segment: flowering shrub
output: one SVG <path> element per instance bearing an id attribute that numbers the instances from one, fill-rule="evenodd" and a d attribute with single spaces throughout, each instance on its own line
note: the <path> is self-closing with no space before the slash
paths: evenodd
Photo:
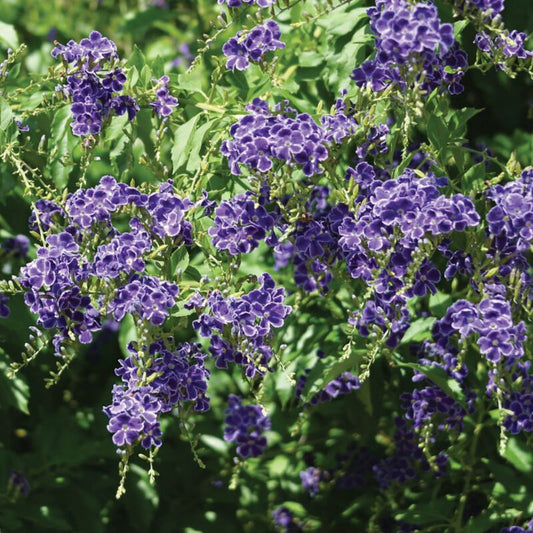
<path id="1" fill-rule="evenodd" d="M 0 405 L 6 429 L 0 438 L 0 529 L 8 531 L 216 531 L 533 532 L 532 482 L 533 380 L 531 341 L 533 294 L 533 172 L 530 127 L 533 21 L 520 4 L 495 0 L 258 0 L 165 1 L 139 2 L 72 2 L 59 21 L 52 4 L 10 3 L 0 15 Z"/>

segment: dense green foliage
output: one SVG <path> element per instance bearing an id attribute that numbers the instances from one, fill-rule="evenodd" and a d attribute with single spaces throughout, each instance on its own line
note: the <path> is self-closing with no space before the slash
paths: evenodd
<path id="1" fill-rule="evenodd" d="M 460 339 L 460 361 L 470 369 L 465 384 L 417 357 L 422 342 L 436 340 L 434 324 L 445 319 L 452 304 L 463 298 L 478 306 L 497 284 L 506 287 L 514 325 L 525 323 L 524 361 L 531 361 L 532 292 L 531 240 L 515 266 L 515 255 L 495 254 L 486 216 L 495 203 L 485 196 L 490 187 L 517 181 L 533 160 L 532 58 L 512 62 L 503 70 L 473 44 L 480 22 L 475 16 L 459 16 L 453 2 L 435 1 L 442 21 L 454 23 L 454 35 L 469 57 L 462 94 L 452 96 L 438 87 L 428 92 L 390 86 L 381 92 L 359 87 L 349 76 L 376 51 L 365 0 L 279 1 L 267 10 L 246 5 L 232 11 L 213 0 L 169 0 L 165 3 L 127 0 L 32 1 L 0 0 L 0 62 L 7 58 L 6 77 L 0 80 L 0 244 L 19 233 L 32 239 L 28 259 L 0 248 L 0 292 L 9 295 L 10 317 L 0 319 L 0 532 L 197 532 L 276 531 L 271 512 L 284 505 L 303 531 L 443 531 L 483 533 L 526 524 L 533 515 L 533 437 L 526 431 L 513 435 L 504 428 L 503 396 L 485 393 L 490 371 L 496 369 L 472 336 Z M 267 183 L 273 196 L 265 203 L 271 212 L 280 210 L 285 226 L 276 233 L 282 243 L 313 215 L 307 203 L 316 187 L 330 186 L 328 203 L 361 207 L 359 186 L 345 177 L 357 151 L 380 123 L 389 125 L 384 151 L 369 156 L 373 166 L 398 179 L 422 153 L 412 176 L 448 176 L 442 195 L 462 194 L 471 197 L 482 222 L 421 241 L 399 293 L 408 293 L 408 325 L 395 343 L 387 344 L 391 323 L 364 336 L 350 320 L 373 295 L 373 288 L 347 270 L 345 258 L 327 260 L 333 278 L 327 289 L 304 290 L 295 278 L 293 265 L 276 268 L 272 246 L 264 242 L 248 253 L 232 255 L 215 247 L 209 231 L 215 216 L 195 206 L 190 213 L 194 242 L 191 247 L 165 236 L 152 248 L 147 273 L 177 283 L 181 294 L 162 330 L 129 313 L 115 326 L 96 331 L 90 344 L 68 335 L 59 358 L 45 327 L 42 336 L 31 334 L 37 318 L 24 303 L 25 288 L 11 278 L 47 244 L 41 227 L 30 233 L 28 221 L 36 202 L 44 198 L 65 204 L 67 193 L 96 186 L 105 174 L 149 194 L 171 178 L 176 195 L 200 203 L 204 189 L 216 204 Z M 262 273 L 271 274 L 292 311 L 268 341 L 273 354 L 264 375 L 247 376 L 240 364 L 218 369 L 208 357 L 210 411 L 198 414 L 187 404 L 180 404 L 162 418 L 163 445 L 155 455 L 137 446 L 128 451 L 129 464 L 122 498 L 114 498 L 124 474 L 101 407 L 109 405 L 119 359 L 128 357 L 128 341 L 150 342 L 164 329 L 177 343 L 202 342 L 207 354 L 210 342 L 193 328 L 198 312 L 182 305 L 198 290 L 205 296 L 222 287 L 237 298 L 257 287 Z M 244 107 L 258 97 L 273 106 L 285 100 L 300 113 L 307 113 L 317 122 L 332 111 L 340 96 L 358 127 L 332 146 L 320 172 L 304 176 L 299 166 L 277 162 L 267 173 L 241 165 L 242 175 L 231 172 L 220 145 L 231 138 L 230 128 L 249 112 Z M 66 83 L 67 64 L 51 54 L 55 42 L 79 41 L 95 30 L 115 42 L 127 77 L 123 93 L 135 98 L 140 109 L 133 121 L 115 112 L 104 118 L 100 134 L 84 137 L 73 135 L 71 102 L 56 87 Z M 413 370 L 463 408 L 462 427 L 432 432 L 441 420 L 416 429 L 421 456 L 430 471 L 382 488 L 372 476 L 372 466 L 395 454 L 394 419 L 406 415 L 400 394 L 414 391 Z M 224 419 L 230 393 L 244 397 L 247 404 L 263 405 L 271 420 L 264 455 L 246 459 L 237 456 L 234 443 L 224 441 Z M 271 17 L 280 25 L 284 46 L 242 72 L 228 70 L 221 46 L 240 30 L 253 28 Z M 446 234 L 451 250 L 462 250 L 472 258 L 472 272 L 438 280 L 436 289 L 412 295 L 416 269 L 430 259 L 443 274 L 449 258 L 440 248 Z M 531 0 L 509 0 L 502 21 L 508 29 L 533 32 Z M 356 391 L 315 405 L 312 398 L 346 371 L 361 379 Z M 157 82 L 165 73 L 179 105 L 163 121 L 150 105 L 156 98 Z M 311 497 L 302 486 L 300 473 L 312 466 L 321 472 L 319 493 Z M 337 482 L 361 463 L 364 482 L 342 490 Z M 434 477 L 439 451 L 449 454 L 445 475 Z M 21 473 L 30 485 L 27 495 L 14 480 L 12 470 Z M 299 401 L 294 391 L 306 368 L 310 370 Z M 502 380 L 513 381 L 515 370 L 501 365 Z M 376 250 L 381 268 L 391 258 Z M 467 409 L 470 391 L 475 392 L 474 409 Z M 514 267 L 509 273 L 498 268 L 508 262 Z M 107 292 L 104 282 L 93 290 Z"/>

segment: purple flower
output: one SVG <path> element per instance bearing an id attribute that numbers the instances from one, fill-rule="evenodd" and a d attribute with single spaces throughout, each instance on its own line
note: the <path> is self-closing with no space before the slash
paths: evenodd
<path id="1" fill-rule="evenodd" d="M 4 293 L 0 292 L 0 318 L 8 318 L 10 315 L 10 310 L 8 306 L 7 305 L 7 301 L 8 303 L 9 299 Z"/>
<path id="2" fill-rule="evenodd" d="M 254 3 L 263 8 L 269 7 L 274 4 L 276 0 L 217 0 L 217 4 L 222 4 L 226 3 L 228 7 L 232 8 L 236 8 L 240 7 L 244 4 L 252 5 Z"/>
<path id="3" fill-rule="evenodd" d="M 102 36 L 99 32 L 93 31 L 88 38 L 81 40 L 79 44 L 72 40 L 66 45 L 58 45 L 51 51 L 54 58 L 61 56 L 66 63 L 70 64 L 67 71 L 67 85 L 58 87 L 59 92 L 72 99 L 71 111 L 73 120 L 71 126 L 74 135 L 83 137 L 89 135 L 96 135 L 100 133 L 103 121 L 114 111 L 118 116 L 127 112 L 129 120 L 133 119 L 139 109 L 135 101 L 132 97 L 120 94 L 126 81 L 126 76 L 120 68 L 110 69 L 118 59 L 116 45 L 110 40 Z"/>
<path id="4" fill-rule="evenodd" d="M 116 295 L 109 305 L 108 312 L 112 314 L 116 320 L 120 320 L 128 313 L 137 315 L 145 320 L 149 320 L 154 325 L 161 325 L 168 316 L 170 308 L 174 307 L 179 290 L 177 286 L 154 276 L 148 276 L 140 277 L 135 274 L 128 283 L 117 290 Z"/>
<path id="5" fill-rule="evenodd" d="M 248 253 L 257 247 L 260 241 L 265 239 L 274 226 L 274 217 L 266 211 L 264 207 L 256 204 L 250 193 L 235 196 L 230 201 L 222 201 L 215 211 L 214 226 L 207 231 L 212 238 L 213 245 L 219 250 L 227 250 L 230 255 L 237 255 L 243 253 Z"/>
<path id="6" fill-rule="evenodd" d="M 167 117 L 172 113 L 174 109 L 178 104 L 178 99 L 170 94 L 168 89 L 169 77 L 165 75 L 157 80 L 156 91 L 157 99 L 149 104 L 154 108 L 154 109 L 158 116 L 162 118 Z"/>
<path id="7" fill-rule="evenodd" d="M 237 446 L 237 452 L 242 458 L 254 457 L 258 457 L 263 454 L 267 446 L 267 441 L 263 434 L 264 431 L 270 429 L 270 421 L 260 405 L 243 405 L 240 397 L 232 394 L 229 398 L 228 407 L 225 412 L 226 413 L 224 435 L 224 439 L 228 442 L 236 442 Z"/>
<path id="8" fill-rule="evenodd" d="M 30 489 L 30 485 L 23 473 L 17 470 L 10 470 L 8 480 L 8 492 L 13 491 L 18 495 L 28 496 Z"/>
<path id="9" fill-rule="evenodd" d="M 300 472 L 300 476 L 302 484 L 303 489 L 308 492 L 311 497 L 314 497 L 319 491 L 319 483 L 322 479 L 322 473 L 320 469 L 314 467 L 310 467 L 305 470 Z"/>
<path id="10" fill-rule="evenodd" d="M 448 86 L 449 92 L 455 95 L 463 90 L 460 81 L 466 66 L 466 54 L 458 49 L 454 38 L 452 25 L 440 22 L 437 9 L 433 4 L 422 2 L 414 4 L 404 0 L 376 0 L 376 6 L 368 9 L 371 29 L 376 37 L 375 44 L 377 52 L 374 59 L 366 61 L 352 72 L 351 78 L 360 86 L 368 86 L 374 91 L 379 92 L 392 85 L 397 84 L 401 90 L 409 84 L 416 84 L 428 93 L 437 87 Z"/>
<path id="11" fill-rule="evenodd" d="M 357 126 L 356 120 L 339 110 L 336 114 L 322 117 L 320 126 L 306 113 L 299 114 L 285 102 L 275 106 L 272 114 L 265 102 L 256 98 L 246 109 L 252 113 L 242 118 L 230 128 L 230 135 L 234 139 L 222 142 L 221 153 L 226 156 L 232 173 L 236 175 L 241 174 L 240 164 L 265 174 L 272 169 L 275 160 L 300 165 L 305 175 L 310 176 L 323 172 L 319 164 L 328 158 L 328 144 L 335 142 L 339 142 L 354 131 Z"/>
<path id="12" fill-rule="evenodd" d="M 284 43 L 280 41 L 281 33 L 280 29 L 277 23 L 272 20 L 268 20 L 263 24 L 255 27 L 248 32 L 240 31 L 223 46 L 222 51 L 227 58 L 226 67 L 232 70 L 236 69 L 242 71 L 248 68 L 250 62 L 260 62 L 265 54 L 285 47 Z"/>

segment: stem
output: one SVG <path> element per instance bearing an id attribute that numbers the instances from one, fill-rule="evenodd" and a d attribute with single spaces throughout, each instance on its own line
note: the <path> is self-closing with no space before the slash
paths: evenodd
<path id="1" fill-rule="evenodd" d="M 468 459 L 468 463 L 465 467 L 466 471 L 466 476 L 463 489 L 460 498 L 454 525 L 453 526 L 453 531 L 457 533 L 463 532 L 464 530 L 462 522 L 468 495 L 471 487 L 473 472 L 473 466 L 476 460 L 476 455 L 479 438 L 483 426 L 482 421 L 485 413 L 484 402 L 483 402 L 478 413 L 476 424 L 473 432 L 473 436 Z"/>

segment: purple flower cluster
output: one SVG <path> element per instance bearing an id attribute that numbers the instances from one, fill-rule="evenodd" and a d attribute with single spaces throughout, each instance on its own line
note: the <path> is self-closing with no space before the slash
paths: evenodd
<path id="1" fill-rule="evenodd" d="M 457 8 L 464 12 L 479 10 L 485 17 L 493 18 L 504 10 L 504 0 L 455 0 L 454 3 Z"/>
<path id="2" fill-rule="evenodd" d="M 270 7 L 274 4 L 276 0 L 217 0 L 217 4 L 227 4 L 228 7 L 232 8 L 236 8 L 240 7 L 244 4 L 251 5 L 255 4 L 262 8 Z"/>
<path id="3" fill-rule="evenodd" d="M 340 120 L 332 119 L 330 115 L 323 117 L 321 127 L 306 113 L 298 113 L 285 102 L 274 107 L 273 113 L 266 102 L 257 98 L 245 108 L 250 113 L 231 126 L 230 132 L 232 140 L 224 141 L 221 147 L 222 154 L 226 156 L 232 173 L 236 175 L 241 174 L 240 163 L 260 173 L 265 173 L 272 169 L 276 159 L 290 166 L 299 165 L 306 176 L 322 173 L 320 163 L 326 160 L 329 154 L 327 146 L 332 140 L 337 143 L 355 131 L 357 124 L 353 117 L 346 116 Z"/>
<path id="4" fill-rule="evenodd" d="M 505 69 L 512 59 L 525 59 L 533 57 L 533 51 L 527 50 L 524 46 L 528 37 L 526 33 L 515 30 L 509 31 L 504 29 L 503 32 L 493 37 L 483 30 L 477 34 L 474 41 L 480 50 L 486 53 L 492 58 L 497 58 L 497 63 L 501 69 Z"/>
<path id="5" fill-rule="evenodd" d="M 229 362 L 245 365 L 247 375 L 252 377 L 257 373 L 263 374 L 268 368 L 268 363 L 272 355 L 270 347 L 267 343 L 273 329 L 281 327 L 292 308 L 284 304 L 284 289 L 276 288 L 274 280 L 269 274 L 265 273 L 259 277 L 260 286 L 239 297 L 226 297 L 219 291 L 213 291 L 206 300 L 195 302 L 195 306 L 208 308 L 192 325 L 204 337 L 209 337 L 211 342 L 210 351 L 215 359 L 217 368 L 227 368 Z M 232 338 L 233 344 L 224 339 L 224 336 Z"/>
<path id="6" fill-rule="evenodd" d="M 114 42 L 104 37 L 98 31 L 92 31 L 88 38 L 83 39 L 78 43 L 72 40 L 66 45 L 57 45 L 52 51 L 52 56 L 56 59 L 59 55 L 67 65 L 74 64 L 67 71 L 67 85 L 59 89 L 73 101 L 71 107 L 73 118 L 71 125 L 73 134 L 77 136 L 97 135 L 101 132 L 103 122 L 113 111 L 117 116 L 127 113 L 130 121 L 134 118 L 140 108 L 132 97 L 121 94 L 127 78 L 122 69 L 116 66 L 118 59 L 116 46 Z"/>
<path id="7" fill-rule="evenodd" d="M 515 526 L 506 527 L 502 529 L 500 533 L 533 533 L 533 519 L 528 522 L 528 523 L 525 527 Z"/>
<path id="8" fill-rule="evenodd" d="M 272 20 L 268 20 L 263 24 L 255 27 L 249 31 L 239 31 L 235 37 L 231 38 L 223 46 L 222 51 L 227 58 L 226 67 L 234 71 L 236 69 L 240 71 L 246 70 L 251 62 L 257 63 L 261 61 L 266 53 L 284 48 L 285 44 L 280 40 L 281 36 L 281 32 L 278 24 Z"/>
<path id="9" fill-rule="evenodd" d="M 388 331 L 388 345 L 395 346 L 409 325 L 409 314 L 406 308 L 407 300 L 413 296 L 421 296 L 436 292 L 436 285 L 442 276 L 429 259 L 424 260 L 415 271 L 412 286 L 405 286 L 403 280 L 411 270 L 411 265 L 418 254 L 420 246 L 428 236 L 440 236 L 455 231 L 462 231 L 479 223 L 480 219 L 470 198 L 458 193 L 449 197 L 440 194 L 438 187 L 446 184 L 446 180 L 436 178 L 430 174 L 419 179 L 410 168 L 396 179 L 381 181 L 373 178 L 375 173 L 368 163 L 361 163 L 356 167 L 364 180 L 356 217 L 351 213 L 347 213 L 338 227 L 339 243 L 346 259 L 348 271 L 353 278 L 360 278 L 375 289 L 375 298 L 367 300 L 362 310 L 355 313 L 351 321 L 363 336 L 368 336 L 370 327 Z M 387 266 L 383 268 L 377 258 L 387 256 Z"/>
<path id="10" fill-rule="evenodd" d="M 501 254 L 507 252 L 513 254 L 525 252 L 530 246 L 533 241 L 533 170 L 525 170 L 517 180 L 510 182 L 505 185 L 495 185 L 488 191 L 487 195 L 495 204 L 487 214 L 487 220 L 489 224 L 489 232 L 494 239 L 496 249 Z"/>
<path id="11" fill-rule="evenodd" d="M 456 47 L 452 24 L 441 24 L 437 9 L 432 3 L 421 2 L 413 4 L 405 0 L 376 0 L 376 6 L 368 10 L 371 29 L 376 37 L 375 45 L 377 52 L 375 58 L 365 62 L 353 71 L 352 78 L 360 86 L 369 86 L 374 91 L 381 91 L 394 84 L 403 89 L 408 86 L 418 85 L 427 93 L 440 86 L 446 86 L 451 94 L 458 94 L 464 90 L 460 82 L 467 64 L 467 55 Z"/>
<path id="12" fill-rule="evenodd" d="M 170 94 L 168 89 L 169 77 L 165 75 L 157 80 L 156 93 L 157 99 L 150 104 L 160 118 L 168 117 L 174 110 L 174 109 L 178 104 L 178 99 Z"/>
<path id="13" fill-rule="evenodd" d="M 220 251 L 227 250 L 230 255 L 237 255 L 243 253 L 248 253 L 257 247 L 261 241 L 267 238 L 267 233 L 272 231 L 274 227 L 275 217 L 266 211 L 264 206 L 255 202 L 252 193 L 247 193 L 234 196 L 228 201 L 222 201 L 219 206 L 215 209 L 214 226 L 207 231 L 212 238 L 213 245 Z"/>
<path id="14" fill-rule="evenodd" d="M 15 492 L 15 498 L 20 495 L 27 496 L 30 490 L 30 485 L 27 479 L 21 471 L 15 470 L 10 470 L 8 480 L 8 493 Z"/>
<path id="15" fill-rule="evenodd" d="M 39 233 L 40 231 L 47 232 L 52 229 L 57 229 L 57 223 L 64 215 L 64 209 L 54 201 L 41 199 L 34 204 L 32 213 L 29 218 L 29 230 Z"/>
<path id="16" fill-rule="evenodd" d="M 28 237 L 24 235 L 16 235 L 16 236 L 7 238 L 2 244 L 0 251 L 0 256 L 2 251 L 6 254 L 11 257 L 18 258 L 27 258 L 30 248 L 30 241 Z"/>
<path id="17" fill-rule="evenodd" d="M 228 442 L 235 442 L 237 446 L 237 452 L 242 458 L 254 457 L 258 457 L 263 454 L 267 446 L 267 440 L 263 433 L 271 427 L 270 420 L 260 405 L 244 405 L 241 398 L 232 394 L 229 398 L 228 407 L 225 412 L 226 413 L 224 435 L 224 440 Z"/>
<path id="18" fill-rule="evenodd" d="M 405 419 L 413 421 L 413 428 L 418 430 L 426 427 L 429 423 L 435 424 L 436 419 L 443 419 L 443 421 L 438 423 L 437 429 L 441 431 L 447 430 L 461 432 L 463 427 L 463 422 L 466 412 L 463 407 L 459 404 L 438 386 L 428 386 L 421 389 L 416 389 L 411 393 L 404 393 L 401 398 L 402 400 L 402 406 L 406 411 Z"/>
<path id="19" fill-rule="evenodd" d="M 349 394 L 353 391 L 360 389 L 360 381 L 358 377 L 349 372 L 343 372 L 336 378 L 331 381 L 322 389 L 313 395 L 308 405 L 316 405 L 322 403 L 329 402 L 341 396 Z M 305 387 L 310 370 L 311 369 L 307 369 L 304 374 L 300 375 L 296 384 L 295 395 L 298 400 L 301 400 L 301 395 Z"/>
<path id="20" fill-rule="evenodd" d="M 52 202 L 42 200 L 38 202 L 30 223 L 35 227 L 51 233 L 46 239 L 45 245 L 37 250 L 37 257 L 21 269 L 20 280 L 26 291 L 25 302 L 38 317 L 38 323 L 46 329 L 57 329 L 54 344 L 58 353 L 63 342 L 76 338 L 83 343 L 90 343 L 94 332 L 101 329 L 102 318 L 111 315 L 120 321 L 126 313 L 131 313 L 155 325 L 161 325 L 176 302 L 178 286 L 153 276 L 145 275 L 146 265 L 155 242 L 169 238 L 176 246 L 192 244 L 191 224 L 183 218 L 193 202 L 177 198 L 172 189 L 172 181 L 161 184 L 158 191 L 151 194 L 141 193 L 137 188 L 120 183 L 110 176 L 104 176 L 96 187 L 78 191 L 68 196 L 63 208 Z M 115 225 L 112 219 L 116 216 L 123 220 L 124 214 L 128 217 L 131 231 L 121 232 L 122 224 Z M 94 294 L 94 285 L 100 287 L 101 293 Z"/>
<path id="21" fill-rule="evenodd" d="M 302 529 L 298 523 L 294 521 L 294 518 L 290 510 L 285 507 L 281 506 L 272 511 L 272 517 L 275 525 L 277 529 L 283 533 L 301 533 Z"/>
<path id="22" fill-rule="evenodd" d="M 531 363 L 524 360 L 524 345 L 527 340 L 527 331 L 524 322 L 514 324 L 511 306 L 503 295 L 506 291 L 503 286 L 501 291 L 496 289 L 491 294 L 476 305 L 464 300 L 457 301 L 448 310 L 445 316 L 434 324 L 433 337 L 442 349 L 455 351 L 453 336 L 458 334 L 463 339 L 475 334 L 480 351 L 490 364 L 489 379 L 487 386 L 487 394 L 492 397 L 497 395 L 503 399 L 503 408 L 507 410 L 503 425 L 511 434 L 518 434 L 523 431 L 528 432 L 533 431 L 533 375 L 530 368 Z"/>
<path id="23" fill-rule="evenodd" d="M 113 315 L 116 320 L 121 320 L 128 313 L 136 315 L 145 320 L 149 321 L 154 325 L 162 325 L 168 315 L 168 310 L 176 304 L 176 300 L 178 293 L 178 288 L 176 285 L 160 279 L 154 276 L 148 276 L 138 277 L 134 276 L 128 283 L 120 287 L 116 292 L 116 296 L 109 304 L 108 311 Z"/>
<path id="24" fill-rule="evenodd" d="M 508 301 L 503 296 L 498 295 L 483 299 L 477 306 L 466 300 L 459 300 L 452 305 L 442 319 L 435 323 L 433 334 L 436 341 L 441 347 L 446 348 L 450 346 L 450 336 L 457 333 L 464 339 L 474 333 L 479 335 L 477 342 L 481 353 L 492 363 L 498 363 L 505 360 L 509 364 L 523 357 L 524 353 L 523 341 L 527 338 L 525 324 L 521 322 L 514 326 L 513 321 L 511 307 Z"/>
<path id="25" fill-rule="evenodd" d="M 181 344 L 173 351 L 168 350 L 162 340 L 150 346 L 149 352 L 153 357 L 150 366 L 141 364 L 140 360 L 134 355 L 120 361 L 120 366 L 115 373 L 121 377 L 123 384 L 114 386 L 112 392 L 112 404 L 103 408 L 109 419 L 107 430 L 113 434 L 112 441 L 119 449 L 139 443 L 146 449 L 161 446 L 160 414 L 169 412 L 176 406 L 180 406 L 185 402 L 194 402 L 194 410 L 202 412 L 209 409 L 209 400 L 206 395 L 209 372 L 205 369 L 204 361 L 207 356 L 200 351 L 201 347 L 195 344 Z M 136 354 L 136 345 L 129 348 Z"/>
<path id="26" fill-rule="evenodd" d="M 409 480 L 416 478 L 420 471 L 426 473 L 431 471 L 436 477 L 441 477 L 444 473 L 449 460 L 445 452 L 441 452 L 434 458 L 437 469 L 431 467 L 419 446 L 418 439 L 415 432 L 407 426 L 407 422 L 402 417 L 396 417 L 395 422 L 396 429 L 394 434 L 395 450 L 393 454 L 380 462 L 373 467 L 374 474 L 379 485 L 382 490 L 386 489 L 391 483 L 398 482 L 403 484 Z"/>
<path id="27" fill-rule="evenodd" d="M 312 497 L 316 496 L 319 491 L 319 483 L 323 480 L 324 476 L 324 472 L 318 468 L 312 466 L 300 472 L 300 477 L 303 489 Z"/>
<path id="28" fill-rule="evenodd" d="M 9 300 L 9 299 L 4 293 L 0 292 L 0 318 L 8 318 L 10 315 L 10 310 L 7 304 Z"/>
<path id="29" fill-rule="evenodd" d="M 292 261 L 295 283 L 307 292 L 319 291 L 327 292 L 333 279 L 332 268 L 343 256 L 342 251 L 338 243 L 340 236 L 338 232 L 338 227 L 349 210 L 343 203 L 333 208 L 327 200 L 331 190 L 327 187 L 314 187 L 310 193 L 310 197 L 306 205 L 306 214 L 296 222 L 294 231 L 289 235 L 289 239 L 277 244 L 274 249 L 276 268 L 281 268 L 288 265 Z"/>

